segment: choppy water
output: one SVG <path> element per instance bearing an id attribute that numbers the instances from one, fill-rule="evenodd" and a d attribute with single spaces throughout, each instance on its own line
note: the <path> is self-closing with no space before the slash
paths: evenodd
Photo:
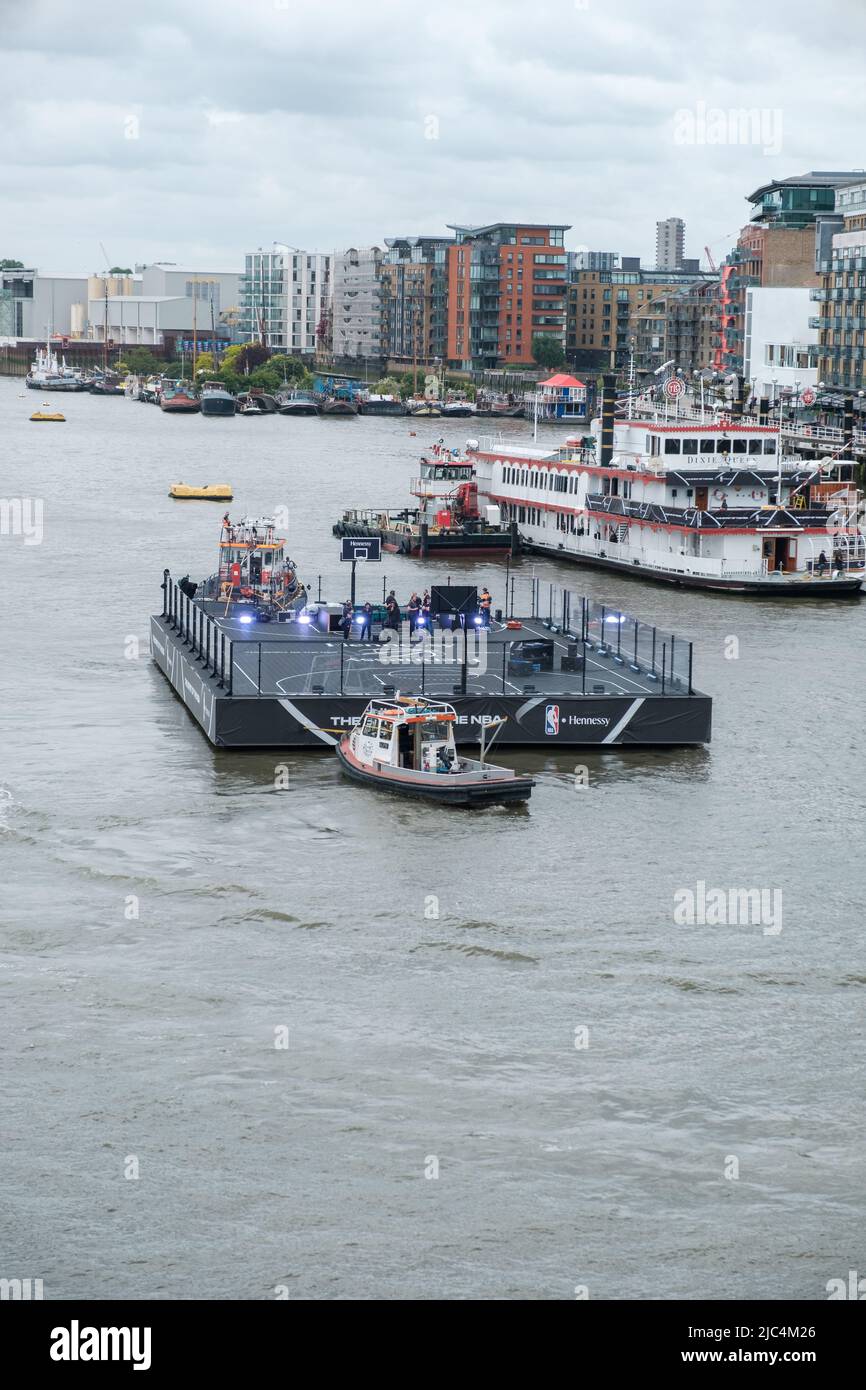
<path id="1" fill-rule="evenodd" d="M 146 631 L 163 567 L 196 575 L 212 570 L 220 508 L 168 500 L 171 481 L 232 481 L 237 514 L 290 506 L 292 546 L 304 576 L 338 571 L 330 525 L 345 505 L 403 504 L 420 446 L 439 433 L 440 422 L 348 421 L 174 418 L 125 399 L 63 398 L 68 424 L 33 428 L 27 417 L 40 398 L 5 378 L 0 381 L 0 496 L 44 499 L 43 544 L 3 535 L 0 828 L 3 1055 L 1 1276 L 44 1278 L 47 1297 L 271 1298 L 279 1285 L 298 1298 L 571 1298 L 580 1284 L 595 1298 L 824 1298 L 826 1280 L 866 1268 L 862 1220 L 864 990 L 862 816 L 863 604 L 789 606 L 683 593 L 542 562 L 536 571 L 696 639 L 696 684 L 715 695 L 715 739 L 707 750 L 577 755 L 589 768 L 589 788 L 573 788 L 574 755 L 515 754 L 540 779 L 529 809 L 466 814 L 386 799 L 342 781 L 329 754 L 288 755 L 290 790 L 273 790 L 275 755 L 214 752 L 146 656 Z M 674 892 L 696 884 L 783 890 L 783 927 L 674 925 Z M 410 561 L 387 558 L 399 591 L 426 576 Z M 501 571 L 463 566 L 494 588 Z M 468 422 L 453 422 L 442 431 L 458 444 Z M 724 658 L 726 637 L 739 638 L 739 659 Z"/>

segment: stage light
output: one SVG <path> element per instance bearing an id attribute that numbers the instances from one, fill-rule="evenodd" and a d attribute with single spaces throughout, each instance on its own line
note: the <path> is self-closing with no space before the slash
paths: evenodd
<path id="1" fill-rule="evenodd" d="M 297 620 L 299 624 L 309 625 L 312 621 L 311 615 L 302 613 L 303 614 L 299 614 Z"/>
<path id="2" fill-rule="evenodd" d="M 239 616 L 238 621 L 243 624 L 251 624 L 254 620 L 254 615 L 249 613 L 244 613 Z"/>

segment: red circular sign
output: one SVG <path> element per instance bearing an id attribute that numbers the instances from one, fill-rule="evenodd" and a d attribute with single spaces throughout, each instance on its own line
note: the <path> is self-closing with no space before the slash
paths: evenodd
<path id="1" fill-rule="evenodd" d="M 685 382 L 681 379 L 677 377 L 670 377 L 664 387 L 666 393 L 670 399 L 675 399 L 684 394 L 686 389 Z"/>
<path id="2" fill-rule="evenodd" d="M 816 398 L 814 390 L 810 387 L 808 387 L 803 390 L 801 397 L 802 403 L 807 406 L 812 405 Z"/>

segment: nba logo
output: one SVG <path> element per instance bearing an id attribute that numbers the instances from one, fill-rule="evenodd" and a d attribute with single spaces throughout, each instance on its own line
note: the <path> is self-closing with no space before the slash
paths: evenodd
<path id="1" fill-rule="evenodd" d="M 554 736 L 558 735 L 559 729 L 559 706 L 555 704 L 546 705 L 545 714 L 545 734 L 549 736 Z"/>

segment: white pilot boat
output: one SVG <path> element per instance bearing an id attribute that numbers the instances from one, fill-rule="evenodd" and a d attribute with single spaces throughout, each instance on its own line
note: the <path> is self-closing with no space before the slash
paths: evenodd
<path id="1" fill-rule="evenodd" d="M 397 697 L 371 700 L 357 726 L 341 738 L 336 750 L 343 771 L 356 781 L 391 792 L 464 807 L 527 800 L 534 785 L 532 777 L 486 763 L 483 734 L 480 760 L 470 759 L 458 754 L 453 734 L 457 715 L 451 704 L 419 697 Z M 495 730 L 505 721 L 498 721 Z"/>

